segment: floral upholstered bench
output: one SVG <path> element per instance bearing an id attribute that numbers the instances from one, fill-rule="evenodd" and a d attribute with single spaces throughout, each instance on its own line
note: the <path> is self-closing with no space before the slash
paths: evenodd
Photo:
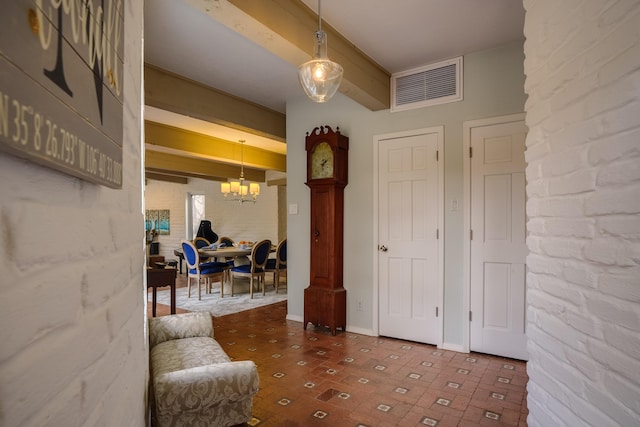
<path id="1" fill-rule="evenodd" d="M 244 423 L 252 418 L 252 400 L 258 390 L 259 382 L 256 365 L 251 361 L 232 361 L 213 337 L 213 328 L 211 315 L 206 312 L 194 312 L 153 318 L 149 319 L 151 387 L 152 420 L 154 425 L 159 427 L 200 425 L 207 426 L 231 426 Z"/>

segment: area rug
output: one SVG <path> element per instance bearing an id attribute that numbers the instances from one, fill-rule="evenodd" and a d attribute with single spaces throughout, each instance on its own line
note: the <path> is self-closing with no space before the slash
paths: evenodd
<path id="1" fill-rule="evenodd" d="M 206 293 L 203 285 L 202 290 L 201 300 L 198 302 L 197 293 L 197 287 L 192 285 L 191 294 L 190 298 L 187 297 L 187 287 L 180 287 L 176 289 L 176 307 L 190 311 L 208 311 L 215 317 L 223 316 L 287 300 L 286 286 L 281 286 L 277 295 L 272 285 L 267 284 L 266 290 L 266 294 L 263 296 L 261 291 L 254 291 L 254 298 L 250 299 L 248 281 L 240 280 L 236 280 L 234 287 L 234 297 L 231 296 L 231 292 L 230 285 L 225 285 L 224 299 L 220 297 L 220 293 L 219 284 L 215 283 L 212 293 Z M 157 303 L 170 306 L 170 289 L 158 290 L 157 295 Z M 152 302 L 152 294 L 148 292 L 148 301 Z"/>

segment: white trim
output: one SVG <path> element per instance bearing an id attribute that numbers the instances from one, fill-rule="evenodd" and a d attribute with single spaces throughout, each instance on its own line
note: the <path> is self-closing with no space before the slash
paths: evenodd
<path id="1" fill-rule="evenodd" d="M 289 320 L 298 322 L 302 324 L 303 322 L 304 324 L 304 317 L 302 316 L 287 314 L 286 316 L 286 320 Z"/>
<path id="2" fill-rule="evenodd" d="M 367 336 L 372 336 L 376 337 L 379 335 L 376 333 L 374 333 L 372 329 L 368 329 L 357 327 L 355 327 L 347 325 L 346 330 L 346 331 L 350 333 L 354 333 Z"/>
<path id="3" fill-rule="evenodd" d="M 357 327 L 347 325 L 346 332 L 354 333 L 367 336 L 379 336 L 372 331 L 374 330 Z M 294 315 L 290 314 L 287 314 L 286 319 L 287 320 L 298 322 L 303 326 L 304 320 L 303 316 Z"/>
<path id="4" fill-rule="evenodd" d="M 433 126 L 435 127 L 424 128 L 377 135 L 373 135 L 373 223 L 374 227 L 373 232 L 374 245 L 372 249 L 373 281 L 372 333 L 374 337 L 379 335 L 379 306 L 378 295 L 379 289 L 377 244 L 379 240 L 378 231 L 378 213 L 379 203 L 378 196 L 379 192 L 378 179 L 379 144 L 381 140 L 409 137 L 419 135 L 436 133 L 438 137 L 437 147 L 438 153 L 438 197 L 439 201 L 438 222 L 438 228 L 440 233 L 438 241 L 438 305 L 440 309 L 438 317 L 438 324 L 439 336 L 436 344 L 439 348 L 443 344 L 444 330 L 444 242 L 445 238 L 444 231 L 444 215 L 445 211 L 444 192 L 444 126 Z"/>
<path id="5" fill-rule="evenodd" d="M 469 353 L 469 351 L 464 349 L 463 345 L 451 343 L 448 343 L 444 342 L 439 348 L 446 350 L 453 351 L 460 353 Z"/>
<path id="6" fill-rule="evenodd" d="M 470 242 L 471 222 L 471 160 L 469 156 L 469 150 L 471 146 L 471 135 L 472 129 L 482 127 L 521 121 L 525 120 L 526 116 L 525 112 L 507 115 L 468 121 L 463 122 L 463 196 L 464 204 L 463 272 L 463 296 L 462 300 L 463 308 L 462 312 L 463 338 L 463 343 L 460 350 L 454 350 L 466 353 L 470 352 L 470 323 L 468 314 L 470 309 L 470 278 L 471 246 Z"/>

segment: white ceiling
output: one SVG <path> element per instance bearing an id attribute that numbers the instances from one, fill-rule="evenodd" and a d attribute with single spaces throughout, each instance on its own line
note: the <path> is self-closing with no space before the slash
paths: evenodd
<path id="1" fill-rule="evenodd" d="M 322 18 L 366 54 L 389 72 L 398 72 L 454 57 L 523 39 L 524 11 L 521 0 L 323 0 L 322 5 Z M 297 68 L 196 9 L 188 0 L 145 0 L 145 61 L 149 63 L 209 86 L 280 112 L 285 112 L 287 100 L 304 95 L 297 79 Z M 171 116 L 148 110 L 145 118 L 161 122 Z M 301 0 L 316 12 L 317 0 Z M 198 131 L 197 122 L 183 125 L 188 129 Z M 312 45 L 312 33 L 308 41 Z"/>

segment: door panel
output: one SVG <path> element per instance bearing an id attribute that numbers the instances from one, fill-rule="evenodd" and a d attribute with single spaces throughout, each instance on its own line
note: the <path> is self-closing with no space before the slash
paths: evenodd
<path id="1" fill-rule="evenodd" d="M 527 360 L 525 329 L 525 262 L 527 253 L 526 236 L 524 155 L 526 128 L 523 121 L 471 128 L 471 147 L 473 151 L 471 162 L 471 227 L 473 234 L 471 245 L 471 283 L 470 304 L 472 315 L 470 334 L 470 350 Z"/>
<path id="2" fill-rule="evenodd" d="M 438 275 L 440 259 L 437 236 L 439 206 L 440 202 L 437 154 L 439 133 L 422 134 L 379 141 L 378 189 L 379 193 L 378 216 L 378 229 L 379 245 L 383 245 L 389 250 L 378 253 L 379 279 L 379 333 L 382 335 L 428 343 L 438 343 L 441 337 L 436 314 L 441 288 Z"/>

